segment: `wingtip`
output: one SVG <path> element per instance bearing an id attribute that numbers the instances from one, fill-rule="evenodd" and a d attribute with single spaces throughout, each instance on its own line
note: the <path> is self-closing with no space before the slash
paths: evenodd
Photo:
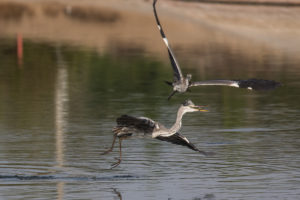
<path id="1" fill-rule="evenodd" d="M 272 90 L 277 88 L 278 87 L 282 86 L 283 85 L 279 82 L 273 80 L 269 80 L 259 79 L 252 78 L 252 79 L 243 80 L 239 80 L 238 83 L 239 87 L 241 88 L 245 88 L 253 90 Z"/>

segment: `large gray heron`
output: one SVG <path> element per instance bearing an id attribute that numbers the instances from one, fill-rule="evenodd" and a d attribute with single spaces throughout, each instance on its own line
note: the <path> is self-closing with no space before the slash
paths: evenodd
<path id="1" fill-rule="evenodd" d="M 154 14 L 156 21 L 157 25 L 163 40 L 168 50 L 169 58 L 170 59 L 173 71 L 173 82 L 166 81 L 167 84 L 173 87 L 173 92 L 169 95 L 168 100 L 177 92 L 182 93 L 189 91 L 189 88 L 195 86 L 207 86 L 211 85 L 216 86 L 228 86 L 242 88 L 246 88 L 252 90 L 265 90 L 274 89 L 281 84 L 272 80 L 268 80 L 258 79 L 254 78 L 246 80 L 210 80 L 194 82 L 191 81 L 192 75 L 187 73 L 186 77 L 183 76 L 179 65 L 170 46 L 162 27 L 158 18 L 156 8 L 156 4 L 157 0 L 153 0 L 153 6 Z"/>
<path id="2" fill-rule="evenodd" d="M 117 126 L 113 128 L 113 134 L 114 132 L 113 141 L 111 147 L 106 151 L 102 155 L 106 154 L 112 151 L 114 147 L 115 142 L 118 137 L 119 141 L 119 157 L 117 162 L 112 164 L 112 168 L 116 167 L 121 163 L 122 157 L 122 150 L 121 148 L 122 140 L 134 136 L 144 136 L 142 137 L 150 136 L 153 138 L 173 143 L 173 144 L 182 145 L 187 147 L 204 155 L 208 155 L 209 153 L 200 150 L 191 143 L 187 138 L 183 136 L 178 132 L 182 125 L 182 118 L 185 113 L 190 112 L 195 112 L 199 111 L 203 112 L 207 111 L 201 106 L 197 106 L 190 100 L 185 100 L 181 105 L 178 110 L 175 124 L 171 128 L 167 128 L 160 123 L 153 120 L 149 118 L 143 117 L 134 117 L 126 115 L 123 115 L 117 118 Z"/>

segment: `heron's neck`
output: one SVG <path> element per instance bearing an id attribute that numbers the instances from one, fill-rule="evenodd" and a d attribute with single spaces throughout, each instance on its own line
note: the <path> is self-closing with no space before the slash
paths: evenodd
<path id="1" fill-rule="evenodd" d="M 177 116 L 175 124 L 170 128 L 170 132 L 173 133 L 175 133 L 179 131 L 181 127 L 182 123 L 182 118 L 185 113 L 181 108 L 180 108 L 177 113 Z"/>

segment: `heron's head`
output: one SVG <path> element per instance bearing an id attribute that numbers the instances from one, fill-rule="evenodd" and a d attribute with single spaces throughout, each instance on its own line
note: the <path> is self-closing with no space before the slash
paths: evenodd
<path id="1" fill-rule="evenodd" d="M 182 107 L 185 113 L 186 112 L 195 112 L 199 111 L 203 112 L 207 112 L 209 110 L 205 110 L 203 106 L 198 106 L 194 104 L 191 100 L 186 100 L 182 103 Z"/>
<path id="2" fill-rule="evenodd" d="M 186 77 L 186 79 L 190 81 L 192 78 L 192 74 L 187 74 Z"/>

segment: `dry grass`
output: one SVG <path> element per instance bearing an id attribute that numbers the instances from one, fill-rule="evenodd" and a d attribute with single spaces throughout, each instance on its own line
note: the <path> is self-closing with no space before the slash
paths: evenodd
<path id="1" fill-rule="evenodd" d="M 66 7 L 65 12 L 66 16 L 70 17 L 73 19 L 81 20 L 82 21 L 86 21 L 111 23 L 115 22 L 120 19 L 120 15 L 116 12 L 108 11 L 103 9 L 97 8 L 87 7 L 74 6 L 70 7 Z"/>
<path id="2" fill-rule="evenodd" d="M 46 16 L 51 17 L 56 17 L 60 15 L 60 14 L 64 12 L 64 10 L 65 6 L 63 4 L 55 2 L 51 3 L 48 3 L 44 4 L 42 10 L 43 8 L 43 12 Z"/>
<path id="3" fill-rule="evenodd" d="M 77 20 L 85 22 L 92 22 L 109 23 L 113 23 L 119 20 L 121 17 L 119 13 L 99 8 L 95 8 L 86 6 L 78 6 L 74 5 L 72 6 L 68 6 L 64 4 L 55 2 L 57 3 L 48 4 L 44 4 L 43 7 L 43 13 L 48 17 L 58 17 L 59 15 L 63 15 L 71 19 Z"/>
<path id="4" fill-rule="evenodd" d="M 17 21 L 21 20 L 24 16 L 32 17 L 34 15 L 34 11 L 29 7 L 26 5 L 21 3 L 11 2 L 5 2 L 0 4 L 0 19 L 3 20 L 10 20 Z"/>
<path id="5" fill-rule="evenodd" d="M 214 4 L 222 4 L 233 5 L 252 6 L 269 6 L 288 7 L 299 7 L 300 5 L 300 3 L 295 0 L 254 0 L 177 0 L 177 1 L 196 2 Z"/>
<path id="6" fill-rule="evenodd" d="M 32 18 L 25 17 L 18 23 L 12 23 L 8 20 L 0 20 L 0 36 L 15 36 L 16 33 L 21 32 L 25 38 L 39 39 L 49 41 L 60 41 L 95 47 L 100 51 L 109 48 L 117 52 L 130 52 L 139 51 L 154 52 L 161 55 L 167 59 L 165 48 L 161 41 L 153 16 L 151 0 L 147 2 L 140 0 L 112 0 L 108 1 L 102 0 L 97 1 L 91 0 L 45 0 L 41 1 L 31 0 L 22 1 L 28 10 L 32 10 Z M 168 37 L 173 47 L 208 44 L 209 45 L 216 43 L 236 49 L 245 49 L 248 56 L 250 50 L 254 56 L 264 55 L 266 51 L 282 52 L 298 56 L 300 47 L 300 7 L 291 8 L 268 6 L 248 6 L 213 4 L 205 4 L 192 2 L 188 3 L 175 0 L 165 0 L 159 2 L 158 7 L 159 15 Z M 114 47 L 114 41 L 125 45 L 118 47 Z M 0 8 L 3 4 L 9 0 L 0 0 Z M 20 0 L 11 0 L 16 4 L 20 4 Z M 4 16 L 4 12 L 0 11 L 0 15 Z M 28 15 L 24 13 L 20 16 Z"/>

